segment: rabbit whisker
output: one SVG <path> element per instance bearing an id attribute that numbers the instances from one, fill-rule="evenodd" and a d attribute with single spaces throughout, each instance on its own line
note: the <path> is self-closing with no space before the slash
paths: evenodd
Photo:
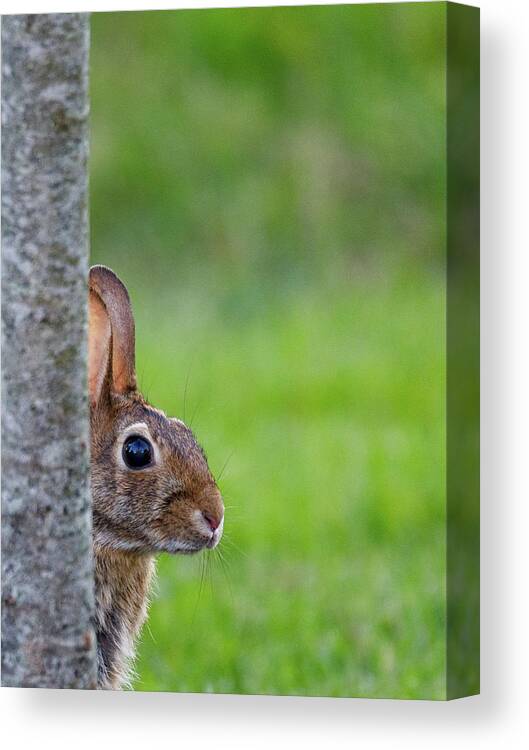
<path id="1" fill-rule="evenodd" d="M 229 573 L 229 567 L 222 553 L 218 547 L 215 550 L 215 558 L 219 563 L 223 574 L 225 578 L 230 597 L 232 604 L 234 603 L 234 596 L 230 578 Z"/>
<path id="2" fill-rule="evenodd" d="M 191 365 L 190 365 L 186 378 L 184 389 L 183 402 L 183 420 L 185 423 L 186 417 L 186 411 L 187 395 L 190 373 L 191 369 Z"/>
<path id="3" fill-rule="evenodd" d="M 235 551 L 242 555 L 243 557 L 248 558 L 248 555 L 237 545 L 235 543 L 230 537 L 225 534 L 223 536 L 223 547 L 227 544 L 232 547 Z"/>
<path id="4" fill-rule="evenodd" d="M 198 609 L 199 604 L 201 599 L 204 581 L 205 569 L 205 560 L 204 556 L 200 556 L 200 579 L 199 588 L 195 605 L 192 618 L 192 625 L 194 625 Z"/>
<path id="5" fill-rule="evenodd" d="M 225 461 L 217 478 L 217 482 L 219 482 L 229 462 L 234 454 L 234 450 L 232 450 Z"/>
<path id="6" fill-rule="evenodd" d="M 196 405 L 192 416 L 190 421 L 189 426 L 191 428 L 195 419 L 197 413 L 201 402 L 199 400 Z"/>

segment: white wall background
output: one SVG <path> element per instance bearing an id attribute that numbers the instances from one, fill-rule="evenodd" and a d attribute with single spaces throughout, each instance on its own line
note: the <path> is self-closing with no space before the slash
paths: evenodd
<path id="1" fill-rule="evenodd" d="M 320 747 L 403 748 L 409 750 L 519 748 L 529 740 L 529 603 L 528 560 L 529 512 L 528 466 L 529 462 L 529 240 L 526 221 L 529 214 L 528 171 L 529 111 L 529 3 L 525 0 L 481 0 L 482 16 L 482 696 L 446 704 L 381 701 L 122 693 L 113 694 L 4 689 L 0 693 L 0 730 L 4 746 L 13 749 L 36 746 L 41 750 L 112 748 L 247 748 Z M 4 0 L 2 13 L 155 8 L 234 6 L 246 4 L 227 0 L 205 2 L 129 1 Z M 275 3 L 263 1 L 247 5 L 270 5 Z"/>

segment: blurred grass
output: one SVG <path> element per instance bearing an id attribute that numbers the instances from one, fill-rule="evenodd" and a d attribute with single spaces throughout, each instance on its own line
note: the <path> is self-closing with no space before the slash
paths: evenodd
<path id="1" fill-rule="evenodd" d="M 227 502 L 226 531 L 219 553 L 196 559 L 161 557 L 158 589 L 141 645 L 136 689 L 424 698 L 445 696 L 445 442 L 444 421 L 445 307 L 442 269 L 445 213 L 443 3 L 407 5 L 94 14 L 92 18 L 92 120 L 91 213 L 93 261 L 111 265 L 129 285 L 137 318 L 139 380 L 150 401 L 189 422 L 205 447 Z"/>

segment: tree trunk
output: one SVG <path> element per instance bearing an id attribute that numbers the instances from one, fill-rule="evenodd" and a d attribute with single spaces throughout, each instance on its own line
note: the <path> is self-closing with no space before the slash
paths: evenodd
<path id="1" fill-rule="evenodd" d="M 86 360 L 88 242 L 87 195 L 89 18 L 86 14 L 11 15 L 2 18 L 2 238 L 3 396 L 2 438 L 2 683 L 7 686 L 90 688 L 96 685 L 95 642 L 91 620 L 94 608 L 89 481 L 89 441 Z"/>

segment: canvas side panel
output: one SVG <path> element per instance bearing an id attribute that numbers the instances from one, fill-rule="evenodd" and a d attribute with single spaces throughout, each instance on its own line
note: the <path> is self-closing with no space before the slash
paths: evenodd
<path id="1" fill-rule="evenodd" d="M 451 699 L 478 693 L 480 648 L 479 613 L 479 514 L 480 510 L 479 489 L 479 315 L 480 311 L 479 282 L 479 8 L 447 3 L 447 465 L 447 698 Z"/>

